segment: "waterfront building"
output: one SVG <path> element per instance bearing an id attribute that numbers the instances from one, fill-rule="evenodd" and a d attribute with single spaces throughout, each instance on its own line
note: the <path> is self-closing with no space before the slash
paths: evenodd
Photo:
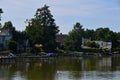
<path id="1" fill-rule="evenodd" d="M 0 30 L 0 50 L 6 49 L 6 45 L 7 41 L 11 39 L 12 37 L 12 35 L 10 31 L 8 30 Z"/>

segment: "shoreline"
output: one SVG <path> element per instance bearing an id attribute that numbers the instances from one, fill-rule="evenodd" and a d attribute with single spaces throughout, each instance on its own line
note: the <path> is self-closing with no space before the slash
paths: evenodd
<path id="1" fill-rule="evenodd" d="M 63 58 L 74 59 L 82 59 L 80 60 L 84 59 L 95 58 L 102 58 L 109 57 L 113 57 L 117 56 L 115 57 L 120 56 L 120 54 L 114 54 L 116 55 L 105 56 L 107 55 L 103 56 L 97 56 L 93 55 L 81 56 L 58 56 L 50 57 L 36 56 L 20 56 L 12 57 L 8 57 L 0 58 L 0 63 L 4 63 L 7 64 L 5 63 L 9 64 L 19 62 L 28 62 L 41 61 L 42 59 L 42 61 L 46 60 L 44 61 L 49 60 L 47 61 L 56 60 L 61 58 L 65 59 Z"/>

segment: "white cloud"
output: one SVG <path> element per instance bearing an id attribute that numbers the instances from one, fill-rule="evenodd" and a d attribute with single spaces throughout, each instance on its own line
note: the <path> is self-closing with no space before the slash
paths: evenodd
<path id="1" fill-rule="evenodd" d="M 88 16 L 92 14 L 96 14 L 98 12 L 94 10 L 97 9 L 97 6 L 91 5 L 79 5 L 81 6 L 68 7 L 70 6 L 62 7 L 55 7 L 51 9 L 54 11 L 55 15 L 60 16 Z"/>

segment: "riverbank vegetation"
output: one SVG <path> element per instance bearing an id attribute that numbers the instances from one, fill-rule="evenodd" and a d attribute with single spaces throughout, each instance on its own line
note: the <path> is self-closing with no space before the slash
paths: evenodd
<path id="1" fill-rule="evenodd" d="M 84 29 L 80 22 L 76 22 L 73 27 L 73 28 L 67 35 L 67 36 L 64 41 L 65 44 L 61 46 L 56 41 L 56 35 L 60 34 L 59 33 L 59 26 L 56 25 L 55 20 L 52 15 L 50 9 L 49 11 L 49 6 L 45 5 L 41 8 L 38 8 L 36 11 L 35 15 L 33 18 L 29 19 L 26 20 L 27 25 L 25 30 L 21 32 L 22 31 L 17 31 L 13 25 L 11 21 L 5 22 L 5 24 L 1 27 L 1 31 L 3 29 L 9 29 L 12 35 L 12 39 L 7 42 L 7 48 L 5 49 L 12 51 L 16 53 L 22 53 L 24 52 L 29 53 L 33 53 L 50 52 L 54 52 L 65 53 L 68 51 L 79 51 L 86 52 L 103 52 L 108 50 L 106 49 L 98 49 L 99 45 L 94 42 L 89 42 L 88 41 L 87 46 L 90 47 L 85 49 L 81 47 L 82 43 L 82 38 L 86 38 L 91 40 L 95 40 L 104 41 L 112 42 L 112 51 L 119 51 L 120 54 L 120 32 L 114 32 L 107 27 L 102 27 L 95 29 L 97 30 L 91 29 Z M 37 46 L 37 47 L 35 46 L 36 44 Z"/>
<path id="2" fill-rule="evenodd" d="M 100 50 L 102 49 L 98 49 L 99 47 L 99 45 L 93 41 L 91 40 L 102 41 L 112 42 L 112 51 L 115 51 L 116 49 L 119 50 L 120 48 L 120 40 L 119 42 L 120 38 L 120 32 L 116 33 L 118 32 L 114 32 L 108 28 L 99 28 L 95 30 L 86 29 L 86 30 L 84 29 L 82 25 L 78 22 L 74 25 L 74 26 L 72 31 L 70 31 L 66 39 L 65 40 L 65 48 L 68 50 L 76 51 L 80 51 L 84 49 L 81 49 L 82 41 L 81 42 L 82 38 L 86 38 L 92 41 L 88 41 L 86 45 L 90 48 L 86 49 L 86 50 L 90 50 L 91 51 L 95 49 L 96 49 L 97 52 L 97 49 Z"/>

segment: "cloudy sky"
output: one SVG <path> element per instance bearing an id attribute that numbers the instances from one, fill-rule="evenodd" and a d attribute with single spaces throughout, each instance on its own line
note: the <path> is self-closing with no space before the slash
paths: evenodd
<path id="1" fill-rule="evenodd" d="M 73 26 L 76 22 L 80 22 L 83 26 L 83 28 L 94 29 L 101 27 L 108 27 L 112 30 L 118 32 L 120 32 L 120 0 L 0 0 L 0 8 L 2 8 L 4 12 L 2 15 L 2 24 L 7 21 L 12 21 L 13 25 L 15 26 L 17 30 L 24 30 L 26 25 L 25 21 L 27 20 L 25 19 L 29 19 L 33 17 L 37 9 L 43 7 L 45 3 L 46 4 L 51 7 L 48 9 L 50 9 L 53 16 L 56 21 L 55 21 L 58 26 L 60 26 L 59 30 L 60 29 L 62 33 L 68 33 L 71 29 L 72 31 Z"/>

